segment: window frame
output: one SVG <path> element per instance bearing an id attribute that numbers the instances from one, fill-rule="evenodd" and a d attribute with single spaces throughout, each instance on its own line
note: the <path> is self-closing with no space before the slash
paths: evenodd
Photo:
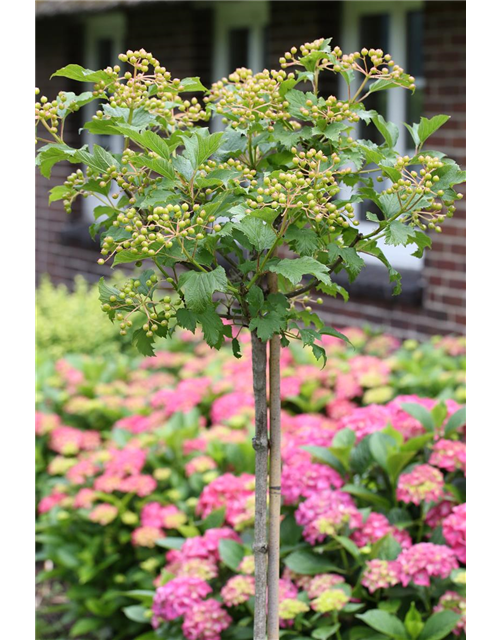
<path id="1" fill-rule="evenodd" d="M 388 34 L 389 46 L 388 51 L 396 62 L 405 69 L 407 61 L 407 17 L 410 12 L 424 9 L 424 0 L 405 0 L 396 2 L 392 0 L 376 1 L 361 0 L 354 2 L 343 2 L 341 48 L 346 53 L 359 51 L 364 44 L 360 42 L 361 18 L 372 15 L 387 13 L 389 17 L 389 25 Z M 402 123 L 407 121 L 407 111 L 406 90 L 401 87 L 388 91 L 386 120 L 397 123 L 400 127 L 400 134 L 395 149 L 401 155 L 414 155 L 414 150 L 405 146 L 405 137 Z M 423 261 L 411 255 L 415 250 L 415 245 L 401 246 L 383 245 L 383 250 L 388 259 L 395 268 L 402 268 L 418 270 L 423 269 Z M 368 233 L 374 230 L 376 224 L 369 221 L 360 220 L 359 229 L 362 233 Z M 339 98 L 343 100 L 348 100 L 347 85 L 342 83 Z M 421 77 L 415 77 L 416 85 L 420 88 L 425 88 L 425 79 Z M 365 260 L 367 264 L 375 264 L 379 261 L 372 256 L 366 255 Z M 350 190 L 342 188 L 341 197 L 348 197 Z M 354 130 L 354 136 L 359 137 L 359 126 L 355 125 Z M 354 205 L 356 217 L 360 215 L 360 206 Z"/>
<path id="2" fill-rule="evenodd" d="M 125 14 L 121 12 L 113 12 L 102 15 L 87 16 L 84 21 L 84 66 L 89 69 L 97 69 L 99 65 L 97 44 L 100 38 L 105 38 L 112 40 L 112 59 L 118 61 L 118 55 L 124 51 L 127 24 Z M 83 215 L 86 221 L 94 222 L 94 208 L 103 203 L 95 197 L 91 195 L 83 201 Z M 106 143 L 111 153 L 121 153 L 123 142 L 121 136 L 106 136 Z M 91 102 L 83 107 L 84 122 L 90 121 L 98 108 L 95 102 Z M 96 136 L 83 129 L 83 142 L 92 150 L 93 143 L 97 141 Z"/>
<path id="3" fill-rule="evenodd" d="M 212 60 L 213 81 L 216 81 L 232 72 L 229 68 L 229 30 L 239 28 L 248 28 L 250 32 L 249 37 L 249 67 L 255 72 L 261 71 L 265 65 L 265 52 L 264 31 L 270 22 L 270 5 L 268 0 L 258 0 L 244 3 L 230 0 L 223 2 L 216 2 L 214 8 L 214 44 Z"/>

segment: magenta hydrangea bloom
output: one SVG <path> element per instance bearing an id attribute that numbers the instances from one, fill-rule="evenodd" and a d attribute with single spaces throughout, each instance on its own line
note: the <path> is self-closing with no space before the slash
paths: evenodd
<path id="1" fill-rule="evenodd" d="M 365 407 L 360 407 L 355 409 L 349 414 L 345 416 L 338 421 L 338 430 L 348 428 L 355 431 L 357 443 L 366 436 L 377 431 L 384 429 L 391 421 L 391 411 L 385 406 L 372 404 Z"/>
<path id="2" fill-rule="evenodd" d="M 455 553 L 460 562 L 465 563 L 466 561 L 466 502 L 453 508 L 451 514 L 445 518 L 442 524 L 443 530 L 443 535 L 445 539 Z"/>
<path id="3" fill-rule="evenodd" d="M 444 499 L 438 503 L 434 506 L 430 508 L 425 517 L 425 522 L 431 529 L 435 529 L 437 527 L 442 524 L 443 520 L 451 513 L 455 505 L 454 499 Z"/>
<path id="4" fill-rule="evenodd" d="M 60 417 L 56 414 L 39 412 L 37 411 L 35 414 L 35 432 L 37 436 L 42 436 L 61 426 L 62 422 Z"/>
<path id="5" fill-rule="evenodd" d="M 246 516 L 248 512 L 248 501 L 254 497 L 254 485 L 255 479 L 253 475 L 244 473 L 240 476 L 236 476 L 231 473 L 225 473 L 214 480 L 206 486 L 204 488 L 200 496 L 196 510 L 199 515 L 203 518 L 207 517 L 212 511 L 224 507 L 226 508 L 226 519 L 227 523 L 233 526 L 239 521 L 241 516 Z"/>
<path id="6" fill-rule="evenodd" d="M 220 602 L 214 599 L 207 599 L 209 600 L 197 602 L 195 606 L 189 609 L 185 615 L 182 630 L 187 640 L 220 640 L 220 633 L 230 626 L 232 620 L 228 613 L 224 610 Z"/>
<path id="7" fill-rule="evenodd" d="M 325 591 L 330 590 L 340 583 L 344 583 L 345 581 L 344 577 L 333 573 L 331 574 L 318 574 L 311 578 L 306 588 L 307 594 L 310 600 L 318 597 Z"/>
<path id="8" fill-rule="evenodd" d="M 245 413 L 253 416 L 254 410 L 254 403 L 253 396 L 247 392 L 236 391 L 224 395 L 218 398 L 212 403 L 211 412 L 211 419 L 214 424 L 223 423 L 228 421 L 235 416 Z"/>
<path id="9" fill-rule="evenodd" d="M 444 494 L 444 479 L 442 473 L 437 469 L 427 464 L 423 464 L 415 467 L 410 473 L 403 474 L 399 477 L 396 495 L 398 500 L 408 503 L 412 502 L 417 505 L 423 502 L 437 502 Z"/>
<path id="10" fill-rule="evenodd" d="M 112 475 L 123 476 L 127 474 L 135 475 L 140 473 L 146 463 L 147 451 L 138 447 L 128 446 L 123 449 L 119 449 L 113 448 L 109 449 L 110 458 L 105 467 L 105 472 Z"/>
<path id="11" fill-rule="evenodd" d="M 143 474 L 136 474 L 123 479 L 120 483 L 119 490 L 124 493 L 134 493 L 141 497 L 144 497 L 151 494 L 157 488 L 157 482 L 151 475 Z"/>
<path id="12" fill-rule="evenodd" d="M 170 621 L 182 616 L 195 609 L 199 609 L 203 599 L 213 590 L 207 582 L 197 577 L 184 576 L 175 578 L 157 589 L 154 597 L 152 606 L 153 618 L 153 626 L 156 628 L 161 620 Z"/>
<path id="13" fill-rule="evenodd" d="M 189 477 L 196 473 L 203 473 L 217 468 L 217 464 L 215 462 L 211 457 L 207 456 L 198 456 L 186 463 L 185 468 L 186 475 Z"/>
<path id="14" fill-rule="evenodd" d="M 131 535 L 132 544 L 135 546 L 139 546 L 153 548 L 155 545 L 157 540 L 165 536 L 164 532 L 160 529 L 155 527 L 147 526 L 143 526 L 134 530 Z"/>
<path id="15" fill-rule="evenodd" d="M 103 526 L 107 525 L 111 522 L 117 517 L 118 513 L 118 508 L 112 505 L 104 503 L 98 505 L 90 512 L 88 516 L 90 520 Z"/>
<path id="16" fill-rule="evenodd" d="M 361 583 L 364 586 L 372 593 L 380 588 L 386 589 L 397 584 L 401 581 L 400 577 L 401 569 L 400 565 L 398 561 L 391 561 L 375 559 L 367 562 L 365 571 L 364 571 Z"/>
<path id="17" fill-rule="evenodd" d="M 38 506 L 38 510 L 40 514 L 48 512 L 66 498 L 67 498 L 67 494 L 60 492 L 54 491 L 53 493 L 45 497 L 40 501 Z"/>
<path id="18" fill-rule="evenodd" d="M 402 548 L 409 548 L 412 544 L 411 536 L 404 530 L 399 529 L 391 524 L 385 516 L 376 512 L 371 512 L 361 528 L 351 533 L 351 538 L 359 548 L 373 544 L 386 535 L 390 534 L 398 541 Z"/>
<path id="19" fill-rule="evenodd" d="M 221 590 L 221 595 L 225 605 L 229 607 L 240 605 L 248 600 L 255 592 L 255 580 L 253 576 L 245 575 L 236 575 L 229 579 L 225 585 Z"/>
<path id="20" fill-rule="evenodd" d="M 438 577 L 444 579 L 448 577 L 453 569 L 459 568 L 455 553 L 447 546 L 430 543 L 419 543 L 406 550 L 402 551 L 397 560 L 401 568 L 401 583 L 406 587 L 411 581 L 416 585 L 430 587 L 430 577 Z"/>
<path id="21" fill-rule="evenodd" d="M 300 504 L 295 513 L 295 517 L 298 524 L 304 527 L 303 534 L 305 539 L 312 544 L 323 541 L 327 535 L 333 535 L 339 533 L 345 528 L 356 529 L 362 526 L 363 516 L 357 509 L 351 496 L 341 491 L 323 491 L 313 495 Z"/>
<path id="22" fill-rule="evenodd" d="M 78 491 L 74 498 L 73 505 L 76 508 L 91 508 L 92 504 L 97 498 L 96 492 L 92 489 L 88 488 L 83 488 Z"/>
<path id="23" fill-rule="evenodd" d="M 465 476 L 466 468 L 466 445 L 462 442 L 442 439 L 434 444 L 433 451 L 429 460 L 430 464 L 444 469 L 450 472 L 457 470 L 463 471 Z"/>
<path id="24" fill-rule="evenodd" d="M 300 497 L 308 498 L 319 491 L 326 490 L 333 488 L 338 489 L 345 483 L 339 473 L 327 465 L 302 461 L 296 464 L 292 464 L 284 467 L 282 474 L 282 495 L 285 504 L 292 504 L 297 503 Z"/>

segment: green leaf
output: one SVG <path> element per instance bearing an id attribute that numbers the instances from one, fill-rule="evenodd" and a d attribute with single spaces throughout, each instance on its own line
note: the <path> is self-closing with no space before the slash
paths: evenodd
<path id="1" fill-rule="evenodd" d="M 413 458 L 416 454 L 416 451 L 410 451 L 408 452 L 398 452 L 390 454 L 387 459 L 387 470 L 394 484 L 396 484 L 397 479 L 399 475 L 404 468 Z"/>
<path id="2" fill-rule="evenodd" d="M 313 229 L 307 228 L 302 228 L 302 229 L 295 225 L 291 225 L 284 236 L 286 241 L 290 246 L 292 250 L 302 256 L 312 256 L 317 249 L 319 240 Z"/>
<path id="3" fill-rule="evenodd" d="M 372 550 L 373 557 L 384 560 L 388 560 L 391 561 L 397 559 L 397 558 L 401 552 L 402 548 L 398 541 L 389 533 L 381 538 L 373 545 Z"/>
<path id="4" fill-rule="evenodd" d="M 412 639 L 413 640 L 417 639 L 424 626 L 420 612 L 416 609 L 415 602 L 412 602 L 410 608 L 407 613 L 405 617 L 404 623 L 405 627 Z"/>
<path id="5" fill-rule="evenodd" d="M 405 246 L 413 240 L 414 234 L 414 229 L 398 220 L 395 220 L 386 227 L 384 235 L 386 244 L 396 246 L 401 245 Z"/>
<path id="6" fill-rule="evenodd" d="M 185 542 L 185 538 L 181 537 L 167 537 L 156 540 L 156 544 L 163 548 L 180 550 Z"/>
<path id="7" fill-rule="evenodd" d="M 449 120 L 451 116 L 445 115 L 437 115 L 428 120 L 426 117 L 422 117 L 418 126 L 419 145 L 422 145 L 429 137 Z"/>
<path id="8" fill-rule="evenodd" d="M 329 448 L 312 445 L 303 445 L 301 448 L 307 451 L 313 455 L 313 457 L 330 466 L 336 470 L 341 474 L 345 474 L 345 468 L 339 459 L 331 452 Z"/>
<path id="9" fill-rule="evenodd" d="M 74 80 L 84 82 L 91 82 L 96 83 L 102 80 L 109 82 L 113 76 L 102 70 L 95 71 L 84 68 L 77 64 L 70 64 L 53 73 L 51 77 L 65 77 Z"/>
<path id="10" fill-rule="evenodd" d="M 425 248 L 430 248 L 432 244 L 431 239 L 427 235 L 420 231 L 414 229 L 414 238 L 412 239 L 412 243 L 417 245 L 418 248 L 412 255 L 419 258 L 423 258 Z"/>
<path id="11" fill-rule="evenodd" d="M 252 318 L 249 327 L 251 331 L 255 329 L 260 340 L 267 341 L 275 334 L 279 333 L 286 328 L 286 319 L 283 315 L 276 311 L 270 311 L 262 316 Z"/>
<path id="12" fill-rule="evenodd" d="M 296 522 L 295 518 L 292 514 L 288 514 L 284 519 L 281 524 L 280 531 L 280 538 L 282 546 L 293 546 L 299 543 L 302 533 L 302 529 Z"/>
<path id="13" fill-rule="evenodd" d="M 154 338 L 150 338 L 146 336 L 146 332 L 141 328 L 136 330 L 133 334 L 132 339 L 132 343 L 143 356 L 150 357 L 155 355 L 153 344 Z"/>
<path id="14" fill-rule="evenodd" d="M 132 605 L 127 607 L 123 608 L 123 612 L 127 618 L 135 622 L 142 623 L 150 623 L 150 619 L 147 615 L 148 609 L 141 605 Z"/>
<path id="15" fill-rule="evenodd" d="M 276 234 L 272 227 L 264 220 L 254 217 L 248 216 L 234 225 L 237 229 L 241 230 L 255 249 L 259 253 L 266 249 L 270 249 L 276 239 Z"/>
<path id="16" fill-rule="evenodd" d="M 196 315 L 189 310 L 184 308 L 179 308 L 176 313 L 177 321 L 180 326 L 194 333 L 196 328 Z"/>
<path id="17" fill-rule="evenodd" d="M 375 432 L 369 436 L 369 443 L 370 451 L 374 459 L 384 470 L 388 471 L 388 457 L 391 452 L 396 446 L 395 440 L 386 434 L 379 432 Z"/>
<path id="18" fill-rule="evenodd" d="M 71 628 L 69 634 L 71 638 L 77 637 L 95 631 L 103 626 L 104 626 L 105 622 L 101 619 L 97 618 L 84 618 L 77 621 Z"/>
<path id="19" fill-rule="evenodd" d="M 357 614 L 355 617 L 363 621 L 367 625 L 393 639 L 398 640 L 404 639 L 405 640 L 409 637 L 401 620 L 395 616 L 387 612 L 375 609 L 362 614 Z"/>
<path id="20" fill-rule="evenodd" d="M 334 635 L 340 627 L 340 623 L 336 623 L 335 625 L 331 626 L 327 626 L 316 629 L 312 632 L 311 637 L 317 640 L 326 640 Z"/>
<path id="21" fill-rule="evenodd" d="M 166 160 L 169 159 L 171 153 L 170 148 L 168 144 L 165 139 L 160 136 L 152 131 L 146 130 L 141 135 L 141 140 L 144 145 L 149 149 L 153 151 Z"/>
<path id="22" fill-rule="evenodd" d="M 420 143 L 420 140 L 418 132 L 418 124 L 414 123 L 411 127 L 408 123 L 404 123 L 405 128 L 406 127 L 410 134 L 414 142 L 416 147 L 418 147 Z"/>
<path id="23" fill-rule="evenodd" d="M 372 117 L 372 121 L 375 125 L 384 138 L 388 146 L 392 148 L 396 145 L 399 135 L 399 131 L 397 125 L 391 122 L 387 122 L 381 114 L 377 114 Z M 373 84 L 371 89 L 373 92 Z"/>
<path id="24" fill-rule="evenodd" d="M 342 487 L 342 491 L 344 491 L 354 496 L 371 504 L 378 505 L 384 508 L 390 508 L 390 501 L 385 498 L 379 494 L 371 491 L 360 485 L 347 484 Z"/>
<path id="25" fill-rule="evenodd" d="M 313 258 L 308 256 L 294 259 L 283 259 L 269 265 L 269 271 L 275 272 L 289 280 L 294 286 L 301 282 L 303 276 L 307 274 L 312 275 L 325 284 L 330 284 L 331 281 L 328 268 Z"/>
<path id="26" fill-rule="evenodd" d="M 328 246 L 328 256 L 330 261 L 333 262 L 340 257 L 342 260 L 342 265 L 349 277 L 349 281 L 353 282 L 359 274 L 361 270 L 365 265 L 364 261 L 354 248 L 350 247 L 340 247 L 334 243 L 330 243 Z"/>
<path id="27" fill-rule="evenodd" d="M 205 340 L 209 346 L 219 349 L 223 342 L 224 336 L 226 331 L 231 332 L 231 327 L 228 325 L 224 325 L 221 319 L 215 310 L 213 306 L 208 306 L 203 313 L 197 314 L 197 319 L 201 325 Z"/>
<path id="28" fill-rule="evenodd" d="M 357 546 L 353 541 L 348 538 L 344 536 L 339 536 L 337 535 L 333 537 L 337 541 L 357 560 L 360 556 L 360 552 Z"/>
<path id="29" fill-rule="evenodd" d="M 420 422 L 427 432 L 432 433 L 435 427 L 434 421 L 430 412 L 421 405 L 417 403 L 401 403 L 401 409 L 416 419 Z"/>
<path id="30" fill-rule="evenodd" d="M 466 407 L 464 406 L 451 415 L 445 427 L 444 434 L 446 438 L 453 433 L 462 426 L 466 424 Z"/>
<path id="31" fill-rule="evenodd" d="M 207 130 L 198 130 L 193 133 L 183 136 L 185 147 L 183 155 L 189 162 L 194 172 L 213 154 L 218 150 L 222 142 L 222 133 L 209 134 Z M 208 133 L 201 133 L 205 131 Z"/>
<path id="32" fill-rule="evenodd" d="M 461 616 L 453 611 L 445 610 L 434 614 L 427 620 L 419 637 L 419 640 L 441 640 L 447 636 L 455 627 Z"/>
<path id="33" fill-rule="evenodd" d="M 74 192 L 69 188 L 63 185 L 59 185 L 54 187 L 50 190 L 49 201 L 48 199 L 49 206 L 53 202 L 70 197 Z"/>
<path id="34" fill-rule="evenodd" d="M 40 148 L 35 161 L 36 166 L 39 166 L 41 174 L 46 178 L 50 178 L 52 167 L 58 162 L 65 160 L 74 163 L 79 163 L 80 161 L 78 155 L 81 150 L 74 149 L 65 144 L 53 143 L 55 144 L 48 144 L 41 148 Z"/>
<path id="35" fill-rule="evenodd" d="M 138 166 L 145 166 L 151 169 L 160 175 L 164 177 L 173 182 L 175 181 L 176 177 L 173 164 L 170 162 L 163 158 L 152 158 L 146 155 L 134 159 L 134 163 Z"/>
<path id="36" fill-rule="evenodd" d="M 328 295 L 336 297 L 339 293 L 341 295 L 345 302 L 347 302 L 349 298 L 348 292 L 341 286 L 333 282 L 329 284 L 320 283 L 316 286 L 316 290 L 317 290 Z"/>
<path id="37" fill-rule="evenodd" d="M 291 570 L 302 575 L 314 575 L 318 573 L 335 572 L 344 573 L 344 570 L 340 569 L 324 558 L 310 551 L 302 549 L 294 552 L 285 558 L 284 562 L 287 567 Z"/>
<path id="38" fill-rule="evenodd" d="M 184 294 L 187 307 L 196 312 L 203 312 L 211 302 L 213 293 L 216 291 L 225 292 L 228 285 L 226 274 L 223 268 L 219 265 L 212 271 L 207 272 L 189 271 L 182 274 L 179 279 L 179 286 Z"/>
<path id="39" fill-rule="evenodd" d="M 221 539 L 219 542 L 219 552 L 222 562 L 227 566 L 234 571 L 237 571 L 239 565 L 245 554 L 244 546 L 235 541 L 228 539 Z"/>
<path id="40" fill-rule="evenodd" d="M 201 91 L 204 92 L 208 90 L 201 82 L 199 77 L 188 77 L 181 80 L 180 86 L 178 89 L 178 93 L 187 92 L 197 92 Z"/>
<path id="41" fill-rule="evenodd" d="M 246 299 L 250 312 L 251 316 L 256 316 L 262 308 L 264 304 L 264 295 L 262 290 L 258 285 L 253 285 L 248 292 Z"/>

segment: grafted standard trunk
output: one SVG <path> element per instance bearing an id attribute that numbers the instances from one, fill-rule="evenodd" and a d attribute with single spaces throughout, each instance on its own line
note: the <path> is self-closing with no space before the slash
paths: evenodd
<path id="1" fill-rule="evenodd" d="M 258 338 L 256 332 L 252 331 L 251 337 L 252 343 L 252 367 L 255 408 L 255 436 L 252 441 L 255 452 L 255 526 L 254 533 L 255 581 L 254 640 L 266 640 L 266 604 L 267 582 L 267 484 L 268 462 L 268 447 L 267 390 L 267 370 L 266 344 Z"/>

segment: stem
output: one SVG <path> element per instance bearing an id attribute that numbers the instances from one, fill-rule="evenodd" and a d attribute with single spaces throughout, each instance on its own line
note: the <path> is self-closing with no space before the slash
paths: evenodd
<path id="1" fill-rule="evenodd" d="M 268 640 L 279 640 L 279 620 L 278 609 L 279 605 L 280 541 L 281 474 L 281 411 L 280 388 L 280 334 L 274 334 L 270 341 L 269 370 L 270 429 L 270 459 L 269 482 L 269 552 L 268 575 Z M 278 293 L 277 274 L 270 273 L 268 279 L 270 293 Z"/>
<path id="2" fill-rule="evenodd" d="M 267 540 L 267 476 L 268 456 L 266 378 L 266 343 L 261 341 L 255 330 L 251 332 L 252 348 L 252 364 L 253 386 L 255 406 L 255 436 L 253 440 L 253 447 L 255 451 L 255 516 L 254 539 L 255 573 L 255 601 L 254 624 L 254 640 L 266 640 L 266 616 Z"/>

